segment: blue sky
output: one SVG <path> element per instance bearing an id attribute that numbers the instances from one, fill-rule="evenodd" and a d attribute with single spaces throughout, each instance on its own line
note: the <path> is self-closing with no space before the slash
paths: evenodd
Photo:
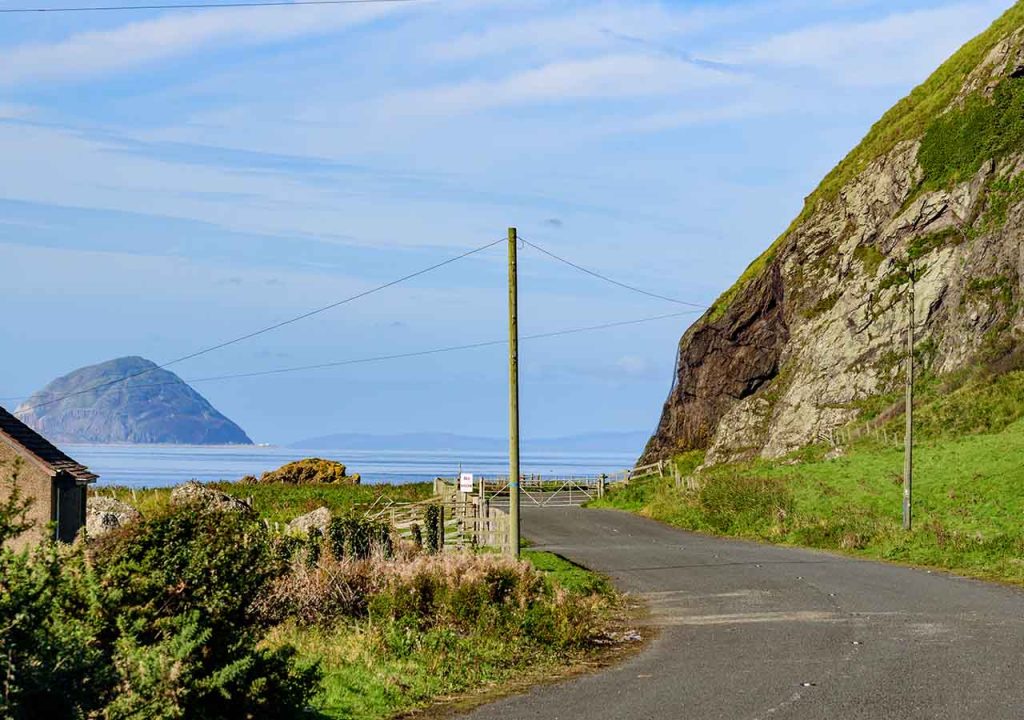
<path id="1" fill-rule="evenodd" d="M 786 226 L 819 179 L 859 140 L 880 114 L 1010 5 L 1010 1 L 751 0 L 732 2 L 429 0 L 405 4 L 4 16 L 0 39 L 0 301 L 8 310 L 0 329 L 5 358 L 0 397 L 19 396 L 78 366 L 133 353 L 161 362 L 330 302 L 502 236 L 510 224 L 535 243 L 629 283 L 693 302 L 710 303 Z M 332 432 L 448 431 L 496 436 L 506 430 L 506 365 L 501 347 L 411 360 L 196 386 L 258 441 L 281 442 Z M 186 379 L 499 339 L 505 335 L 503 247 L 394 289 L 172 369 Z M 599 333 L 523 343 L 523 433 L 528 437 L 653 428 L 670 385 L 676 342 L 690 320 L 676 319 Z M 522 250 L 522 332 L 537 333 L 668 313 L 679 308 L 605 285 L 528 250 Z M 0 7 L 45 6 L 49 0 L 0 0 Z"/>

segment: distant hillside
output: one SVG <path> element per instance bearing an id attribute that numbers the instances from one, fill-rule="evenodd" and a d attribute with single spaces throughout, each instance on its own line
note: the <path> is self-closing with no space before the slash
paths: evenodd
<path id="1" fill-rule="evenodd" d="M 294 443 L 289 446 L 298 449 L 347 450 L 381 450 L 491 452 L 506 452 L 509 440 L 502 438 L 476 437 L 445 433 L 414 433 L 390 435 L 379 435 L 356 433 L 343 433 L 311 438 Z M 559 438 L 524 440 L 521 447 L 525 450 L 552 452 L 637 452 L 643 447 L 648 435 L 642 432 L 609 433 L 585 434 Z"/>
<path id="2" fill-rule="evenodd" d="M 22 404 L 15 412 L 20 419 L 55 442 L 183 444 L 211 445 L 218 444 L 253 444 L 240 427 L 216 410 L 209 402 L 172 372 L 158 368 L 153 362 L 140 357 L 124 357 L 77 370 L 53 381 Z M 51 401 L 67 395 L 73 395 L 57 402 Z M 122 382 L 108 383 L 135 375 Z"/>

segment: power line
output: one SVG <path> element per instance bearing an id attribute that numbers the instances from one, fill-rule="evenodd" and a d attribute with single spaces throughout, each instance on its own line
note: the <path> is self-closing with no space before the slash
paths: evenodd
<path id="1" fill-rule="evenodd" d="M 268 376 L 298 372 L 421 357 L 509 344 L 505 339 L 441 347 L 409 352 L 375 356 L 268 370 L 196 378 L 181 381 L 190 384 Z M 624 321 L 619 321 L 528 335 L 521 338 L 523 340 L 539 340 L 642 324 L 680 317 L 693 314 L 698 311 L 691 310 Z M 133 386 L 137 388 L 172 386 L 179 385 L 179 382 L 163 382 Z M 66 399 L 69 395 L 26 408 L 23 412 Z M 135 376 L 128 376 L 117 381 L 122 382 Z M 159 368 L 150 368 L 150 372 Z"/>
<path id="2" fill-rule="evenodd" d="M 0 14 L 62 13 L 162 10 L 187 9 L 248 8 L 261 7 L 310 6 L 381 4 L 390 4 L 422 2 L 422 0 L 269 0 L 265 2 L 240 2 L 128 5 L 46 7 L 36 8 L 25 7 L 9 8 L 0 8 Z"/>
<path id="3" fill-rule="evenodd" d="M 417 357 L 503 345 L 509 344 L 507 339 L 502 339 L 395 354 L 339 361 L 253 372 L 201 378 L 187 382 L 205 382 L 254 377 L 321 369 Z M 590 332 L 657 321 L 691 314 L 696 311 L 686 311 L 625 321 L 621 321 L 524 336 L 520 339 L 527 340 L 536 340 Z"/>
<path id="4" fill-rule="evenodd" d="M 593 270 L 589 269 L 545 249 L 536 244 L 524 239 L 520 236 L 521 240 L 527 245 L 557 261 L 567 265 L 586 274 L 622 288 L 647 296 L 677 304 L 702 309 L 706 309 L 706 305 L 685 301 L 648 291 L 638 287 L 621 282 Z"/>
<path id="5" fill-rule="evenodd" d="M 144 370 L 55 398 L 24 409 L 26 412 L 113 385 L 204 355 L 276 330 L 387 289 L 446 266 L 488 249 L 505 241 L 500 239 L 438 263 L 330 304 L 315 309 L 302 314 L 220 343 L 213 345 Z"/>

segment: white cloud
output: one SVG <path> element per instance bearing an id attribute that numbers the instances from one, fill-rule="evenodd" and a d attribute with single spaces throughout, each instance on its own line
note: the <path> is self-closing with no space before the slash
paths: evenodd
<path id="1" fill-rule="evenodd" d="M 590 59 L 556 62 L 491 81 L 471 81 L 396 94 L 372 104 L 372 111 L 403 115 L 452 115 L 502 107 L 606 98 L 630 98 L 674 95 L 689 90 L 739 84 L 744 81 L 733 74 L 698 66 L 680 59 L 633 54 L 619 54 Z"/>
<path id="2" fill-rule="evenodd" d="M 0 119 L 23 119 L 31 116 L 36 110 L 33 106 L 18 104 L 0 103 Z"/>
<path id="3" fill-rule="evenodd" d="M 639 116 L 626 120 L 612 121 L 597 129 L 596 134 L 613 134 L 655 132 L 682 127 L 713 124 L 743 119 L 776 111 L 761 101 L 752 99 L 746 99 L 717 106 L 704 108 L 688 108 Z"/>
<path id="4" fill-rule="evenodd" d="M 647 378 L 652 376 L 656 369 L 653 363 L 647 358 L 637 355 L 625 355 L 616 360 L 615 365 L 615 369 L 622 375 L 633 378 Z"/>
<path id="5" fill-rule="evenodd" d="M 111 29 L 78 33 L 58 42 L 20 45 L 0 50 L 0 85 L 10 86 L 41 80 L 79 78 L 126 70 L 211 47 L 220 48 L 227 44 L 248 45 L 289 40 L 301 36 L 331 32 L 371 21 L 396 11 L 402 6 L 385 4 L 338 7 L 281 7 L 210 10 L 184 14 L 177 12 L 154 19 L 134 22 Z"/>
<path id="6" fill-rule="evenodd" d="M 493 25 L 482 31 L 464 34 L 433 44 L 430 50 L 432 56 L 448 60 L 464 60 L 515 52 L 534 53 L 549 50 L 560 52 L 572 49 L 591 49 L 621 44 L 610 32 L 621 35 L 638 35 L 650 40 L 660 40 L 704 29 L 736 14 L 734 10 L 705 9 L 681 11 L 671 10 L 663 4 L 607 4 L 576 10 L 571 13 Z"/>
<path id="7" fill-rule="evenodd" d="M 1006 4 L 1001 0 L 990 0 L 896 14 L 874 21 L 823 24 L 781 34 L 744 46 L 722 52 L 716 59 L 755 68 L 810 68 L 818 70 L 847 85 L 890 85 L 918 81 L 963 43 L 964 39 L 978 33 L 990 23 L 994 14 Z"/>

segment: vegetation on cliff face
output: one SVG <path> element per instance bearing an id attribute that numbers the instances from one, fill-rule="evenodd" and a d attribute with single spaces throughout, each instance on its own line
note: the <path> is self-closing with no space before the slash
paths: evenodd
<path id="1" fill-rule="evenodd" d="M 986 161 L 997 160 L 1024 147 L 1024 78 L 1012 77 L 996 86 L 992 99 L 977 94 L 971 95 L 963 105 L 935 118 L 924 133 L 917 158 L 924 172 L 923 187 L 938 189 L 971 179 Z"/>
<path id="2" fill-rule="evenodd" d="M 752 262 L 736 282 L 717 299 L 704 319 L 712 321 L 721 317 L 739 292 L 773 260 L 779 249 L 791 236 L 794 230 L 823 205 L 834 201 L 844 187 L 868 168 L 872 162 L 890 152 L 901 142 L 919 139 L 958 95 L 968 77 L 998 42 L 1024 24 L 1024 2 L 1017 2 L 984 32 L 970 41 L 944 63 L 923 83 L 888 111 L 871 128 L 865 137 L 822 181 L 806 200 L 803 210 L 787 229 L 768 249 Z"/>
<path id="3" fill-rule="evenodd" d="M 219 412 L 204 398 L 176 375 L 141 357 L 125 357 L 78 369 L 53 381 L 22 404 L 15 413 L 24 422 L 54 442 L 185 444 L 253 444 L 240 427 Z"/>

